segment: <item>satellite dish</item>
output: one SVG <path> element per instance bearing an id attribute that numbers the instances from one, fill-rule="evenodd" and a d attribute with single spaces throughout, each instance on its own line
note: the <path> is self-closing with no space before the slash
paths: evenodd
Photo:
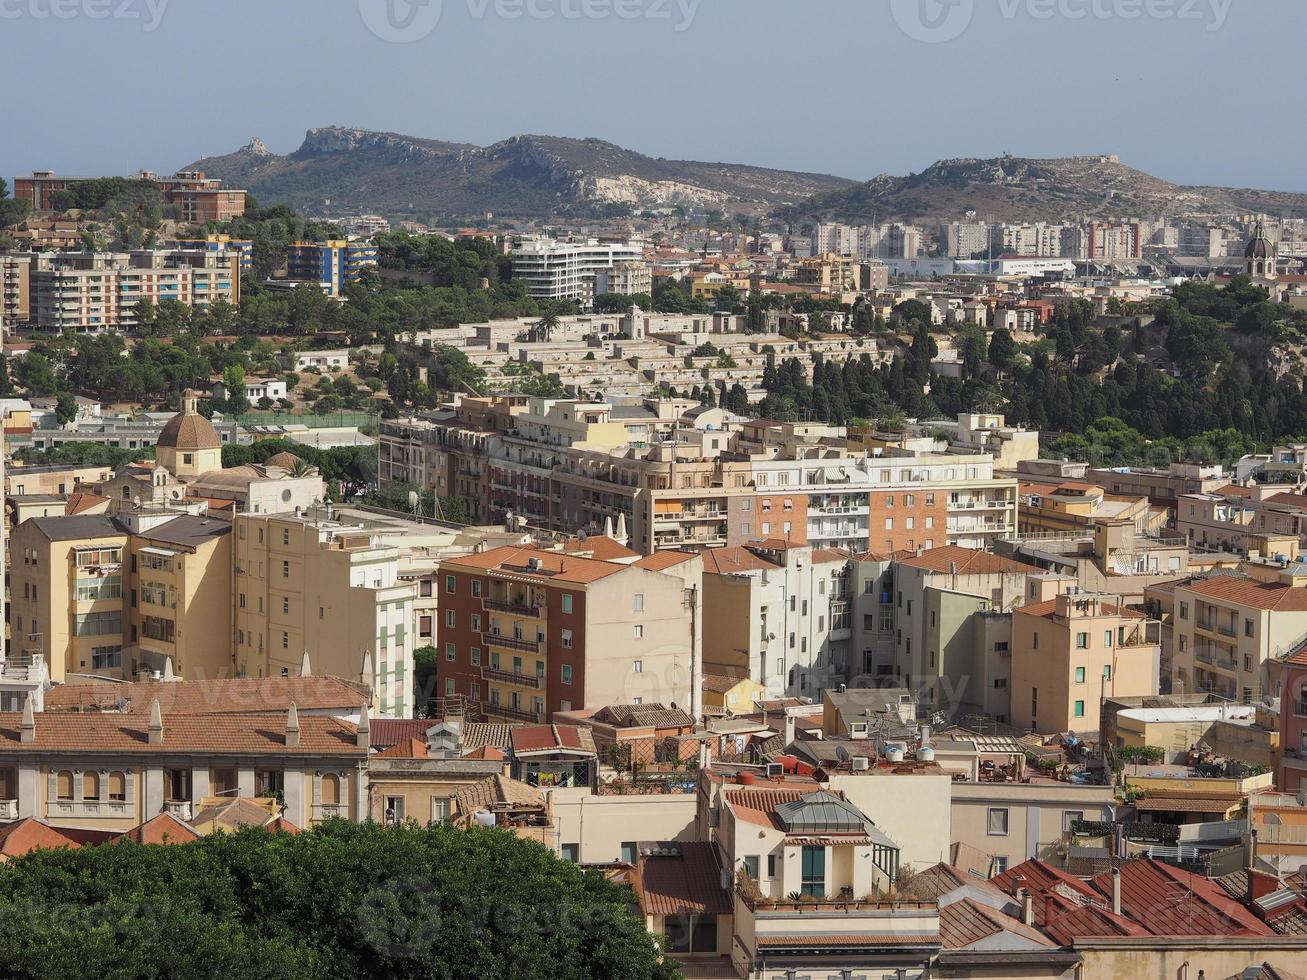
<path id="1" fill-rule="evenodd" d="M 417 512 L 420 506 L 420 499 L 419 494 L 415 491 L 409 491 L 408 496 L 408 503 L 411 511 Z"/>
<path id="2" fill-rule="evenodd" d="M 142 501 L 140 495 L 135 495 L 132 499 L 132 506 L 134 510 L 140 510 L 142 506 Z"/>
<path id="3" fill-rule="evenodd" d="M 588 532 L 584 529 L 578 530 L 577 537 L 578 541 L 584 543 L 588 538 Z"/>

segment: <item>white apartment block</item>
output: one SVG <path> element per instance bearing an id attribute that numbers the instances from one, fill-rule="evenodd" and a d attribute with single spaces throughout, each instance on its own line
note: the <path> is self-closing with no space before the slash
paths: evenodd
<path id="1" fill-rule="evenodd" d="M 596 280 L 600 273 L 610 273 L 619 265 L 634 263 L 643 264 L 643 247 L 641 243 L 603 242 L 593 239 L 582 242 L 567 242 L 544 238 L 525 238 L 514 247 L 512 253 L 514 278 L 523 282 L 530 296 L 538 299 L 575 300 L 587 308 L 592 304 L 596 291 Z"/>

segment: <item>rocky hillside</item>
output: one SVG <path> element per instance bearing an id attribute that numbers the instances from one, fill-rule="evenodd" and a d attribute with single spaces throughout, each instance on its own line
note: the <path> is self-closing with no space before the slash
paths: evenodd
<path id="1" fill-rule="evenodd" d="M 613 205 L 647 208 L 681 205 L 717 208 L 745 205 L 766 209 L 796 204 L 810 197 L 854 187 L 854 181 L 823 175 L 792 173 L 748 166 L 667 160 L 648 157 L 602 141 L 526 135 L 484 147 L 347 128 L 310 129 L 301 147 L 287 157 L 272 153 L 258 138 L 232 154 L 199 160 L 190 166 L 249 190 L 263 204 L 283 202 L 310 212 L 358 210 L 395 215 L 474 215 L 486 212 L 521 217 L 594 212 Z"/>
<path id="2" fill-rule="evenodd" d="M 1058 221 L 1082 218 L 1224 215 L 1257 212 L 1290 216 L 1307 216 L 1307 195 L 1257 190 L 1177 185 L 1121 164 L 1114 156 L 1083 156 L 1057 159 L 1003 158 L 942 160 L 918 174 L 901 177 L 882 175 L 866 183 L 820 195 L 799 205 L 779 208 L 778 215 L 799 225 L 824 219 L 853 223 L 894 220 L 957 219 L 970 210 L 996 221 Z"/>

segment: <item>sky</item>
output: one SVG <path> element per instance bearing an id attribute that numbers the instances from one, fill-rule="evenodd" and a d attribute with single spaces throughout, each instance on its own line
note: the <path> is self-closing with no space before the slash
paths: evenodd
<path id="1" fill-rule="evenodd" d="M 601 138 L 653 156 L 753 164 L 863 178 L 920 171 L 940 158 L 1118 153 L 1123 162 L 1173 181 L 1307 191 L 1307 129 L 1301 125 L 1301 46 L 1307 35 L 1307 4 L 1300 0 L 417 0 L 141 0 L 0 0 L 0 177 L 44 169 L 82 175 L 174 170 L 203 156 L 231 152 L 256 135 L 279 154 L 295 150 L 308 127 L 344 125 L 485 145 L 519 133 Z"/>

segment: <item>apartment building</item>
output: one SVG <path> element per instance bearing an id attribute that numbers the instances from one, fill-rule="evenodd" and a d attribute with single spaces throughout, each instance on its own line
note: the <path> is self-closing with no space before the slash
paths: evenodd
<path id="1" fill-rule="evenodd" d="M 630 296 L 651 295 L 653 282 L 651 267 L 645 261 L 620 261 L 614 263 L 611 268 L 604 268 L 597 271 L 595 278 L 595 295 L 613 294 Z"/>
<path id="2" fill-rule="evenodd" d="M 1276 689 L 1270 670 L 1277 660 L 1292 651 L 1307 637 L 1307 575 L 1301 565 L 1285 567 L 1245 565 L 1246 574 L 1216 574 L 1175 584 L 1172 593 L 1172 689 L 1175 693 L 1210 692 L 1240 703 L 1250 703 Z"/>
<path id="3" fill-rule="evenodd" d="M 179 676 L 212 677 L 231 673 L 231 523 L 219 519 L 160 510 L 144 510 L 114 518 L 107 515 L 33 518 L 10 532 L 13 652 L 27 659 L 45 659 L 51 679 L 60 683 L 71 674 L 91 674 L 130 680 L 142 671 L 174 670 Z"/>
<path id="4" fill-rule="evenodd" d="M 585 309 L 591 308 L 597 291 L 596 280 L 600 273 L 612 274 L 618 265 L 644 265 L 643 244 L 636 242 L 607 242 L 594 239 L 572 242 L 536 237 L 522 239 L 512 249 L 513 279 L 523 282 L 529 294 L 534 298 L 565 301 L 574 299 Z M 620 274 L 629 277 L 634 276 L 633 271 Z"/>
<path id="5" fill-rule="evenodd" d="M 346 285 L 358 281 L 366 271 L 377 269 L 377 247 L 369 242 L 350 242 L 342 240 L 333 240 L 320 243 L 295 242 L 289 245 L 287 251 L 287 279 L 294 282 L 311 282 L 319 284 L 328 296 L 339 296 Z"/>
<path id="6" fill-rule="evenodd" d="M 546 722 L 554 712 L 617 704 L 660 703 L 684 707 L 696 718 L 702 674 L 702 560 L 692 554 L 659 555 L 626 564 L 514 546 L 441 560 L 440 623 L 437 632 L 439 697 L 497 720 Z"/>
<path id="7" fill-rule="evenodd" d="M 717 549 L 704 553 L 704 668 L 713 673 L 753 679 L 769 697 L 793 696 L 815 698 L 826 688 L 846 680 L 851 667 L 852 611 L 850 557 L 847 553 L 791 545 L 782 541 L 757 541 L 746 546 Z"/>
<path id="8" fill-rule="evenodd" d="M 1285 793 L 1294 794 L 1307 787 L 1307 646 L 1300 645 L 1281 660 L 1280 719 L 1280 740 L 1281 754 L 1275 786 Z M 1303 858 L 1307 861 L 1307 832 L 1303 832 L 1301 841 Z M 1298 820 L 1307 831 L 1307 814 Z"/>
<path id="9" fill-rule="evenodd" d="M 940 238 L 943 254 L 950 258 L 967 260 L 977 256 L 982 256 L 990 250 L 991 244 L 990 226 L 984 222 L 953 222 L 940 226 Z"/>
<path id="10" fill-rule="evenodd" d="M 419 588 L 417 581 L 400 579 L 401 549 L 362 522 L 332 519 L 329 511 L 322 514 L 304 511 L 297 513 L 242 513 L 235 516 L 233 553 L 235 605 L 228 643 L 235 641 L 235 671 L 242 676 L 263 677 L 287 676 L 298 671 L 307 656 L 313 672 L 357 680 L 374 688 L 378 711 L 393 718 L 413 716 L 413 651 L 417 645 L 413 627 Z"/>
<path id="11" fill-rule="evenodd" d="M 161 177 L 144 170 L 137 178 L 154 183 L 161 195 L 161 204 L 178 207 L 180 221 L 190 224 L 231 221 L 244 215 L 246 206 L 246 191 L 226 187 L 221 180 L 207 177 L 202 171 L 183 171 L 168 177 Z M 56 176 L 52 171 L 34 171 L 31 177 L 15 177 L 13 192 L 15 199 L 30 201 L 34 210 L 55 210 L 57 193 L 69 189 L 80 183 L 98 178 Z"/>
<path id="12" fill-rule="evenodd" d="M 158 304 L 169 299 L 200 310 L 221 299 L 236 306 L 240 300 L 239 253 L 179 249 L 173 250 L 141 250 L 125 253 L 68 252 L 64 253 L 31 253 L 29 319 L 33 328 L 53 332 L 98 333 L 110 330 L 127 330 L 137 325 L 136 307 L 142 300 Z"/>
<path id="13" fill-rule="evenodd" d="M 214 252 L 234 251 L 238 255 L 240 272 L 244 273 L 252 270 L 253 262 L 254 241 L 245 239 L 236 239 L 224 234 L 212 234 L 198 239 L 177 239 L 169 243 L 169 247 L 190 251 L 200 250 Z"/>
<path id="14" fill-rule="evenodd" d="M 1117 597 L 1076 591 L 1059 595 L 1045 602 L 1022 605 L 1013 610 L 1011 649 L 1011 716 L 1013 725 L 1045 734 L 1072 732 L 1098 735 L 1101 723 L 1100 705 L 1104 697 L 1157 695 L 1160 671 L 1160 624 L 1119 604 Z"/>
<path id="15" fill-rule="evenodd" d="M 1144 535 L 1161 529 L 1167 515 L 1164 510 L 1151 508 L 1148 497 L 1125 498 L 1107 495 L 1101 487 L 1077 481 L 1069 481 L 1058 484 L 1022 484 L 1019 531 L 1022 535 L 1041 534 L 1092 534 L 1095 527 L 1102 523 L 1131 523 L 1138 534 Z"/>
<path id="16" fill-rule="evenodd" d="M 1085 228 L 1085 250 L 1081 257 L 1089 260 L 1110 262 L 1142 259 L 1145 237 L 1142 225 L 1138 222 L 1120 223 L 1105 223 L 1091 222 Z"/>
<path id="17" fill-rule="evenodd" d="M 881 678 L 894 677 L 897 685 L 915 692 L 921 704 L 942 710 L 982 713 L 1007 722 L 1011 672 L 1011 621 L 1007 614 L 1028 601 L 1045 599 L 1052 589 L 1067 587 L 1054 580 L 1045 580 L 1041 569 L 979 550 L 947 546 L 896 559 L 876 593 L 858 595 L 857 614 L 874 616 L 880 626 L 893 617 L 893 645 L 887 650 L 880 646 L 872 673 Z"/>
<path id="18" fill-rule="evenodd" d="M 12 253 L 0 253 L 0 337 L 9 334 L 19 325 L 27 323 L 30 318 L 31 294 L 31 267 L 33 259 L 32 254 Z"/>
<path id="19" fill-rule="evenodd" d="M 30 703 L 21 714 L 4 714 L 0 731 L 0 818 L 7 822 L 33 817 L 55 827 L 122 834 L 166 812 L 183 821 L 193 819 L 202 807 L 235 797 L 276 796 L 284 801 L 283 817 L 295 828 L 308 828 L 331 817 L 364 820 L 367 785 L 368 721 L 365 713 L 357 724 L 333 716 L 298 715 L 294 706 L 270 724 L 267 715 L 232 712 L 165 714 L 155 699 L 146 711 L 34 712 Z"/>

